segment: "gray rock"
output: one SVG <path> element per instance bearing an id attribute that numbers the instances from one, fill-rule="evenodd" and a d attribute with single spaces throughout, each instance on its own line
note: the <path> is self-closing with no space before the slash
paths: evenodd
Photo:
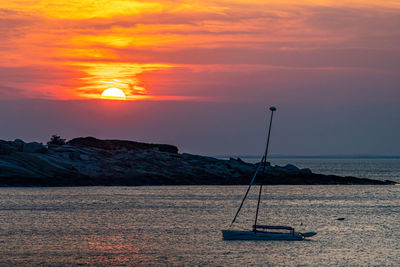
<path id="1" fill-rule="evenodd" d="M 47 148 L 44 145 L 37 142 L 32 142 L 30 143 L 24 143 L 22 151 L 28 153 L 43 153 L 47 152 Z"/>
<path id="2" fill-rule="evenodd" d="M 312 174 L 312 171 L 308 168 L 302 168 L 304 169 L 300 169 L 300 173 L 305 174 Z"/>
<path id="3" fill-rule="evenodd" d="M 19 139 L 15 139 L 13 143 L 13 145 L 15 145 L 18 149 L 18 151 L 22 152 L 23 148 L 23 146 L 25 143 L 23 140 Z"/>
<path id="4" fill-rule="evenodd" d="M 18 148 L 12 145 L 5 141 L 1 140 L 0 141 L 0 155 L 8 155 L 10 154 L 18 151 Z"/>
<path id="5" fill-rule="evenodd" d="M 298 168 L 293 165 L 289 164 L 283 167 L 275 165 L 271 170 L 274 174 L 287 175 L 296 175 L 301 171 Z"/>
<path id="6" fill-rule="evenodd" d="M 95 144 L 66 145 L 57 147 L 50 147 L 47 151 L 45 146 L 36 142 L 30 143 L 25 143 L 21 140 L 12 142 L 0 141 L 0 151 L 4 151 L 0 158 L 0 185 L 38 185 L 42 186 L 57 185 L 118 185 L 203 184 L 248 184 L 258 165 L 249 163 L 239 160 L 224 160 L 196 155 L 172 153 L 170 151 L 154 150 L 154 146 L 139 145 L 131 142 L 104 141 L 96 139 Z M 362 179 L 314 174 L 308 169 L 299 170 L 296 166 L 289 164 L 283 167 L 277 166 L 266 166 L 265 172 L 257 177 L 257 183 L 272 184 L 332 184 L 339 183 L 346 184 L 350 183 L 391 184 L 392 182 L 385 182 Z M 15 152 L 22 143 L 22 152 Z"/>
<path id="7" fill-rule="evenodd" d="M 75 161 L 77 160 L 81 160 L 80 153 L 79 151 L 75 151 L 71 153 L 70 152 L 69 157 L 70 159 Z"/>
<path id="8" fill-rule="evenodd" d="M 284 166 L 284 168 L 290 171 L 292 171 L 296 172 L 300 171 L 300 169 L 294 165 L 290 164 L 288 164 Z"/>
<path id="9" fill-rule="evenodd" d="M 15 139 L 14 142 L 16 144 L 23 145 L 25 142 L 23 140 L 19 139 Z"/>
<path id="10" fill-rule="evenodd" d="M 273 172 L 276 171 L 280 172 L 286 175 L 296 175 L 300 173 L 300 169 L 295 166 L 291 164 L 288 164 L 283 167 L 278 166 L 274 166 L 272 169 Z"/>

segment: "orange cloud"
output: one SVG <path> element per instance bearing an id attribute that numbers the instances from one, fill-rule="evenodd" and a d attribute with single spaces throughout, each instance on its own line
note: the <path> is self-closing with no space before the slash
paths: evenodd
<path id="1" fill-rule="evenodd" d="M 245 72 L 249 69 L 265 69 L 276 68 L 302 71 L 306 69 L 335 70 L 349 69 L 354 70 L 398 73 L 400 68 L 398 55 L 400 35 L 399 28 L 400 4 L 396 1 L 372 1 L 368 0 L 330 1 L 272 1 L 219 0 L 188 3 L 184 1 L 161 1 L 145 2 L 122 0 L 109 0 L 57 1 L 10 0 L 0 3 L 0 67 L 13 74 L 0 81 L 0 90 L 9 97 L 14 94 L 8 92 L 13 88 L 22 97 L 73 99 L 96 98 L 106 86 L 120 87 L 127 91 L 130 99 L 156 98 L 163 99 L 173 98 L 180 99 L 214 97 L 216 89 L 203 88 L 201 92 L 193 87 L 193 83 L 203 84 L 202 80 L 189 80 L 186 73 L 182 78 L 181 67 L 193 73 L 203 72 L 205 80 L 220 79 L 210 73 Z M 19 78 L 17 72 L 24 73 L 24 79 Z M 221 80 L 213 82 L 221 85 Z"/>

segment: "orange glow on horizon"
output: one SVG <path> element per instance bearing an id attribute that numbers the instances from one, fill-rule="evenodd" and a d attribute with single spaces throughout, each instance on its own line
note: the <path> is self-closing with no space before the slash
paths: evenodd
<path id="1" fill-rule="evenodd" d="M 296 71 L 313 70 L 342 70 L 349 67 L 353 70 L 364 68 L 370 71 L 387 71 L 385 54 L 398 53 L 397 36 L 400 5 L 398 1 L 344 0 L 307 0 L 300 3 L 294 0 L 272 1 L 219 0 L 194 2 L 163 0 L 148 2 L 126 0 L 38 1 L 7 0 L 0 3 L 0 69 L 4 76 L 0 79 L 0 88 L 11 88 L 19 93 L 18 98 L 73 99 L 96 99 L 109 87 L 119 88 L 126 94 L 126 100 L 159 99 L 202 99 L 223 96 L 217 91 L 228 83 L 230 79 L 223 80 L 218 73 L 243 73 L 251 69 L 265 72 L 266 68 Z M 354 50 L 361 52 L 360 60 L 348 61 L 349 55 L 354 56 Z M 285 81 L 287 74 L 281 74 L 276 80 Z M 363 62 L 364 52 L 372 57 Z M 208 86 L 214 83 L 220 83 L 212 89 Z M 11 99 L 14 93 L 7 93 Z"/>
<path id="2" fill-rule="evenodd" d="M 124 92 L 126 96 L 126 100 L 139 100 L 152 98 L 152 97 L 144 86 L 144 82 L 137 77 L 142 73 L 145 73 L 164 70 L 173 67 L 172 65 L 162 64 L 140 64 L 124 62 L 71 62 L 70 65 L 76 68 L 85 75 L 80 79 L 81 86 L 75 89 L 78 93 L 78 97 L 85 98 L 98 98 L 98 95 L 108 88 L 118 88 Z"/>

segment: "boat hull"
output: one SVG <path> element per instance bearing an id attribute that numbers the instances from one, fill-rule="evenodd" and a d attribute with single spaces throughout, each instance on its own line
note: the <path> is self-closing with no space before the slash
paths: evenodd
<path id="1" fill-rule="evenodd" d="M 258 231 L 256 232 L 252 231 L 248 231 L 226 230 L 222 230 L 223 239 L 226 240 L 303 240 L 304 236 L 302 234 L 294 232 L 295 233 L 277 232 Z"/>

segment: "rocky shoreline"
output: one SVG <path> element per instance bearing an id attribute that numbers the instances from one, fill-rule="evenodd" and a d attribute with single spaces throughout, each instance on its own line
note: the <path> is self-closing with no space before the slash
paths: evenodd
<path id="1" fill-rule="evenodd" d="M 156 185 L 247 185 L 258 165 L 245 162 L 239 159 L 222 160 L 214 158 L 184 153 L 179 153 L 178 148 L 172 145 L 140 143 L 131 141 L 115 140 L 101 140 L 91 137 L 75 138 L 63 145 L 50 145 L 46 146 L 36 142 L 26 143 L 18 139 L 14 141 L 0 141 L 0 186 L 133 186 Z M 302 185 L 356 184 L 373 185 L 388 185 L 397 183 L 388 180 L 384 181 L 352 177 L 345 177 L 312 173 L 310 169 L 300 169 L 293 165 L 282 166 L 267 166 L 265 175 L 257 177 L 257 183 L 269 184 Z"/>

